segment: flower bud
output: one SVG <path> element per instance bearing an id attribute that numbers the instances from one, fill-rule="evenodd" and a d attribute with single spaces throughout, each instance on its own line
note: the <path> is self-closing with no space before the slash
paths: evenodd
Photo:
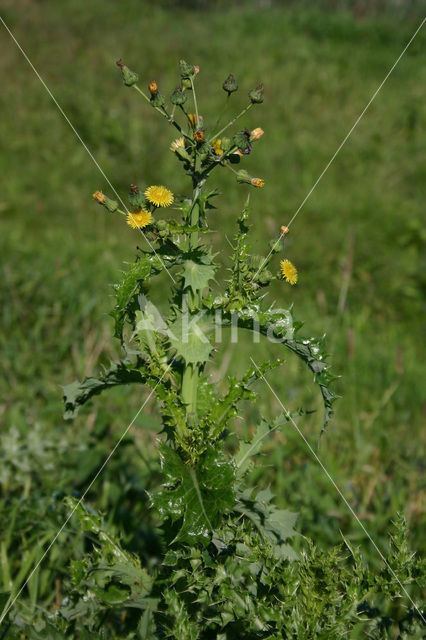
<path id="1" fill-rule="evenodd" d="M 264 132 L 260 127 L 258 127 L 251 131 L 250 136 L 250 140 L 252 141 L 256 141 L 260 139 L 263 136 Z"/>
<path id="2" fill-rule="evenodd" d="M 186 94 L 182 89 L 181 87 L 177 87 L 173 92 L 170 99 L 173 105 L 183 105 L 187 99 L 187 95 Z"/>
<path id="3" fill-rule="evenodd" d="M 231 146 L 231 142 L 230 138 L 226 137 L 225 137 L 221 139 L 221 146 L 223 150 L 225 153 L 230 150 Z"/>
<path id="4" fill-rule="evenodd" d="M 193 65 L 189 64 L 184 60 L 180 60 L 180 74 L 182 79 L 191 79 L 195 74 L 195 68 Z"/>
<path id="5" fill-rule="evenodd" d="M 146 206 L 146 200 L 144 194 L 139 189 L 138 185 L 130 185 L 129 201 L 132 206 L 138 209 L 144 209 Z"/>
<path id="6" fill-rule="evenodd" d="M 270 253 L 273 254 L 277 253 L 281 250 L 280 245 L 281 244 L 274 239 L 271 239 L 269 243 Z"/>
<path id="7" fill-rule="evenodd" d="M 163 95 L 158 92 L 158 90 L 157 89 L 157 93 L 151 95 L 150 101 L 153 107 L 162 107 L 165 103 L 165 99 Z"/>
<path id="8" fill-rule="evenodd" d="M 280 228 L 281 235 L 284 236 L 288 234 L 290 230 L 288 229 L 290 228 L 284 225 Z"/>
<path id="9" fill-rule="evenodd" d="M 233 138 L 234 145 L 237 146 L 240 151 L 244 154 L 249 154 L 252 148 L 250 141 L 250 132 L 246 129 L 247 130 L 237 132 Z"/>
<path id="10" fill-rule="evenodd" d="M 181 82 L 182 89 L 185 90 L 192 90 L 192 85 L 191 80 L 187 78 L 183 78 Z"/>
<path id="11" fill-rule="evenodd" d="M 103 204 L 104 203 L 106 198 L 104 194 L 101 191 L 97 190 L 92 196 L 94 200 L 101 204 Z"/>
<path id="12" fill-rule="evenodd" d="M 115 212 L 118 208 L 118 204 L 116 201 L 112 200 L 104 195 L 101 191 L 97 191 L 93 194 L 93 198 L 100 204 L 104 206 L 111 212 Z"/>
<path id="13" fill-rule="evenodd" d="M 249 92 L 249 98 L 252 104 L 259 104 L 263 102 L 264 101 L 263 88 L 263 84 L 259 84 L 255 89 Z"/>
<path id="14" fill-rule="evenodd" d="M 263 188 L 264 186 L 264 180 L 260 178 L 251 178 L 250 183 L 253 186 L 257 188 Z"/>
<path id="15" fill-rule="evenodd" d="M 138 75 L 134 72 L 129 69 L 122 61 L 121 59 L 115 63 L 119 66 L 121 70 L 124 84 L 127 86 L 131 86 L 135 84 L 138 80 Z"/>
<path id="16" fill-rule="evenodd" d="M 157 95 L 159 90 L 158 91 L 158 86 L 156 81 L 154 80 L 149 83 L 148 88 L 151 94 L 151 96 Z"/>
<path id="17" fill-rule="evenodd" d="M 229 74 L 229 75 L 222 85 L 222 88 L 228 93 L 228 97 L 234 92 L 238 90 L 238 85 L 234 78 L 233 74 Z"/>
<path id="18" fill-rule="evenodd" d="M 176 154 L 181 160 L 190 162 L 191 160 L 191 158 L 187 151 L 182 147 L 178 147 L 175 151 Z"/>
<path id="19" fill-rule="evenodd" d="M 205 140 L 205 132 L 204 128 L 200 128 L 196 130 L 193 135 L 194 140 L 198 143 L 203 143 Z"/>
<path id="20" fill-rule="evenodd" d="M 251 184 L 251 177 L 246 170 L 239 170 L 236 175 L 237 182 L 241 184 L 245 183 L 247 184 Z"/>
<path id="21" fill-rule="evenodd" d="M 256 279 L 262 286 L 266 286 L 271 282 L 272 278 L 272 274 L 268 269 L 264 269 L 263 271 L 259 273 Z"/>
<path id="22" fill-rule="evenodd" d="M 197 118 L 196 114 L 193 114 L 191 113 L 187 115 L 193 127 L 195 127 L 199 124 L 197 122 Z M 201 123 L 203 120 L 203 116 L 199 114 L 198 119 Z"/>
<path id="23" fill-rule="evenodd" d="M 200 70 L 199 66 L 198 65 L 194 65 L 194 75 L 198 75 L 198 74 Z"/>

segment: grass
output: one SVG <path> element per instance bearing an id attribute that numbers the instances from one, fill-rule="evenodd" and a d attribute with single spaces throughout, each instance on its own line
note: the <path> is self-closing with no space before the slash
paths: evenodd
<path id="1" fill-rule="evenodd" d="M 248 170 L 265 178 L 265 189 L 252 194 L 253 242 L 259 253 L 293 215 L 420 22 L 416 16 L 374 15 L 360 20 L 346 12 L 274 7 L 260 10 L 256 4 L 206 12 L 158 7 L 132 0 L 115 3 L 49 0 L 43 3 L 4 3 L 3 17 L 118 192 L 126 195 L 129 183 L 165 183 L 180 195 L 188 186 L 178 180 L 174 156 L 167 150 L 174 133 L 132 91 L 122 87 L 114 61 L 120 57 L 140 73 L 144 85 L 154 76 L 167 94 L 177 83 L 176 62 L 181 56 L 200 65 L 199 104 L 207 126 L 225 97 L 220 87 L 228 72 L 234 73 L 241 85 L 228 114 L 234 114 L 245 105 L 247 91 L 262 80 L 266 86 L 266 103 L 246 116 L 248 127 L 262 126 L 266 133 L 246 162 Z M 334 369 L 341 376 L 335 420 L 321 442 L 320 457 L 378 544 L 384 546 L 389 525 L 398 510 L 407 514 L 414 548 L 424 549 L 424 508 L 420 502 L 423 461 L 422 333 L 425 281 L 423 212 L 426 192 L 425 32 L 420 33 L 292 225 L 287 254 L 300 270 L 300 284 L 294 288 L 280 284 L 275 290 L 279 307 L 294 304 L 295 316 L 304 320 L 306 334 L 327 333 Z M 111 190 L 5 31 L 0 31 L 2 84 L 0 133 L 5 151 L 0 158 L 2 185 L 0 195 L 2 271 L 2 381 L 3 495 L 43 495 L 49 510 L 49 492 L 81 492 L 141 402 L 134 388 L 97 402 L 72 425 L 63 422 L 60 385 L 86 375 L 118 352 L 110 340 L 111 283 L 117 280 L 123 261 L 132 260 L 137 237 L 118 217 L 108 216 L 89 198 L 95 189 Z M 325 547 L 346 537 L 361 544 L 371 563 L 379 562 L 377 554 L 297 435 L 287 426 L 259 461 L 253 481 L 272 484 L 279 503 L 300 512 L 299 530 Z M 156 468 L 146 455 L 158 429 L 158 415 L 149 405 L 148 416 L 137 420 L 132 449 L 123 445 L 89 496 L 115 520 L 118 495 L 141 498 L 132 518 L 140 516 L 145 478 Z M 225 276 L 234 219 L 246 197 L 245 187 L 236 185 L 230 172 L 216 175 L 220 191 L 213 245 L 222 251 Z M 305 372 L 289 356 L 285 371 L 269 380 L 287 408 L 321 409 Z M 274 344 L 255 348 L 241 341 L 228 362 L 223 348 L 221 371 L 237 371 L 249 365 L 249 356 L 278 355 Z M 321 419 L 318 411 L 298 420 L 313 445 L 317 442 Z M 281 409 L 266 387 L 259 386 L 262 413 L 275 415 Z M 250 430 L 258 416 L 249 405 L 240 428 Z M 152 296 L 160 301 L 168 284 L 164 278 Z M 113 487 L 118 473 L 123 482 L 122 495 Z M 19 467 L 17 452 L 25 452 L 26 465 Z M 284 195 L 286 208 L 278 211 L 275 203 Z M 51 474 L 40 472 L 45 463 Z"/>

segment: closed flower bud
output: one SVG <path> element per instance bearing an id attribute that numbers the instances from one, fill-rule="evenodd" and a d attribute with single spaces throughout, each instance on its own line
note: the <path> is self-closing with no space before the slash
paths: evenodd
<path id="1" fill-rule="evenodd" d="M 234 145 L 244 154 L 249 154 L 252 148 L 250 141 L 250 132 L 246 129 L 247 130 L 237 132 L 233 138 Z"/>
<path id="2" fill-rule="evenodd" d="M 182 147 L 178 147 L 175 152 L 176 154 L 179 158 L 180 159 L 184 161 L 191 161 L 191 158 L 187 151 Z"/>
<path id="3" fill-rule="evenodd" d="M 150 101 L 153 107 L 161 107 L 165 104 L 165 100 L 164 96 L 157 91 L 157 93 L 151 95 L 151 97 Z"/>
<path id="4" fill-rule="evenodd" d="M 263 135 L 264 133 L 264 131 L 259 127 L 251 131 L 250 136 L 250 140 L 253 141 L 259 140 Z"/>
<path id="5" fill-rule="evenodd" d="M 205 140 L 205 130 L 202 128 L 200 128 L 195 131 L 193 135 L 194 140 L 198 143 L 203 143 Z"/>
<path id="6" fill-rule="evenodd" d="M 231 142 L 230 138 L 226 137 L 225 137 L 221 139 L 221 146 L 223 150 L 225 153 L 230 150 L 231 146 Z"/>
<path id="7" fill-rule="evenodd" d="M 131 184 L 130 187 L 130 191 L 128 199 L 131 205 L 137 209 L 144 209 L 146 206 L 146 200 L 144 194 L 140 191 L 138 186 Z"/>
<path id="8" fill-rule="evenodd" d="M 263 102 L 264 100 L 263 88 L 263 84 L 259 84 L 255 89 L 249 92 L 249 98 L 252 104 L 259 104 Z"/>
<path id="9" fill-rule="evenodd" d="M 236 178 L 238 183 L 243 184 L 241 183 L 251 184 L 251 177 L 246 170 L 239 170 L 236 175 Z"/>
<path id="10" fill-rule="evenodd" d="M 129 69 L 122 61 L 123 60 L 120 60 L 115 63 L 120 67 L 122 73 L 123 81 L 126 86 L 131 86 L 135 84 L 138 80 L 138 75 L 134 72 Z"/>
<path id="11" fill-rule="evenodd" d="M 195 74 L 195 68 L 193 65 L 189 64 L 184 60 L 180 60 L 180 72 L 181 78 L 186 79 L 191 79 Z"/>
<path id="12" fill-rule="evenodd" d="M 194 65 L 194 75 L 197 75 L 199 73 L 200 69 L 198 65 Z"/>
<path id="13" fill-rule="evenodd" d="M 192 90 L 192 85 L 191 80 L 187 78 L 183 78 L 181 82 L 182 89 L 185 90 Z"/>
<path id="14" fill-rule="evenodd" d="M 94 200 L 101 204 L 103 204 L 104 203 L 106 198 L 104 194 L 101 191 L 97 190 L 99 191 L 95 191 L 95 192 L 92 197 L 93 197 Z"/>
<path id="15" fill-rule="evenodd" d="M 173 105 L 180 105 L 184 104 L 187 98 L 186 92 L 182 91 L 182 87 L 177 87 L 173 92 L 170 99 Z"/>
<path id="16" fill-rule="evenodd" d="M 265 286 L 269 284 L 272 279 L 272 273 L 268 270 L 266 269 L 259 273 L 256 279 L 262 286 Z"/>
<path id="17" fill-rule="evenodd" d="M 269 243 L 270 253 L 273 254 L 277 253 L 281 250 L 280 243 L 278 242 L 274 239 L 271 239 Z"/>
<path id="18" fill-rule="evenodd" d="M 238 85 L 233 75 L 229 73 L 229 75 L 222 85 L 222 88 L 228 93 L 228 97 L 232 93 L 238 90 Z"/>
<path id="19" fill-rule="evenodd" d="M 111 212 L 115 212 L 118 208 L 118 204 L 116 201 L 112 200 L 104 195 L 101 191 L 96 191 L 93 195 L 93 197 L 97 202 L 105 207 Z"/>
<path id="20" fill-rule="evenodd" d="M 196 127 L 198 123 L 197 122 L 197 118 L 196 114 L 193 114 L 191 113 L 187 115 L 193 127 Z M 198 119 L 201 123 L 203 120 L 203 116 L 199 114 Z"/>
<path id="21" fill-rule="evenodd" d="M 158 92 L 158 86 L 156 81 L 154 80 L 149 83 L 148 88 L 152 96 L 156 95 Z"/>

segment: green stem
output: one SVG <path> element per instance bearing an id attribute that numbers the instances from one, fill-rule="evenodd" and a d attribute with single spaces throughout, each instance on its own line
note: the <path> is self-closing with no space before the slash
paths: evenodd
<path id="1" fill-rule="evenodd" d="M 253 105 L 253 103 L 250 103 L 243 111 L 234 118 L 218 132 L 212 136 L 209 141 L 210 142 L 214 139 L 218 138 L 219 136 L 231 126 L 250 109 Z"/>
<path id="2" fill-rule="evenodd" d="M 172 115 L 170 115 L 164 107 L 154 107 L 154 109 L 167 119 L 169 123 L 173 125 L 179 132 L 183 136 L 191 140 L 191 138 L 184 133 L 180 125 L 176 121 Z M 135 90 L 148 102 L 153 106 L 148 96 L 136 85 L 132 85 Z"/>
<path id="3" fill-rule="evenodd" d="M 200 125 L 199 121 L 199 117 L 198 108 L 195 90 L 194 85 L 193 79 L 191 76 L 191 84 L 193 96 L 194 106 L 196 114 L 197 122 L 197 129 L 198 129 Z"/>
<path id="4" fill-rule="evenodd" d="M 187 414 L 194 414 L 196 411 L 196 390 L 197 386 L 194 381 L 195 378 L 198 378 L 198 369 L 194 370 L 196 365 L 187 364 L 185 368 L 183 373 L 182 380 L 182 390 L 181 388 L 183 402 L 186 406 L 186 410 Z"/>

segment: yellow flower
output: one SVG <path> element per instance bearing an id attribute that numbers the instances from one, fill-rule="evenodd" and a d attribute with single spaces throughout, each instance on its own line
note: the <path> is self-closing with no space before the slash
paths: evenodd
<path id="1" fill-rule="evenodd" d="M 176 139 L 171 143 L 170 148 L 171 151 L 174 152 L 179 148 L 184 148 L 185 146 L 185 142 L 184 137 L 181 137 Z"/>
<path id="2" fill-rule="evenodd" d="M 95 191 L 95 192 L 92 197 L 94 197 L 92 198 L 101 204 L 103 204 L 104 203 L 106 198 L 104 194 L 101 191 L 97 190 L 99 191 Z"/>
<path id="3" fill-rule="evenodd" d="M 212 146 L 216 155 L 222 155 L 224 152 L 222 148 L 221 147 L 221 139 L 213 139 L 211 145 L 212 143 Z"/>
<path id="4" fill-rule="evenodd" d="M 292 285 L 296 285 L 298 278 L 298 272 L 296 267 L 287 259 L 285 259 L 280 262 L 281 272 L 284 279 Z"/>
<path id="5" fill-rule="evenodd" d="M 143 228 L 150 224 L 152 220 L 151 212 L 145 209 L 142 209 L 138 211 L 133 213 L 128 213 L 126 220 L 128 225 L 134 229 Z"/>
<path id="6" fill-rule="evenodd" d="M 251 180 L 250 182 L 252 186 L 259 188 L 263 188 L 264 186 L 264 180 L 260 178 L 251 178 Z"/>
<path id="7" fill-rule="evenodd" d="M 280 229 L 281 235 L 284 236 L 288 234 L 290 230 L 289 229 L 287 226 L 283 225 L 282 225 Z"/>
<path id="8" fill-rule="evenodd" d="M 173 193 L 169 189 L 165 188 L 167 187 L 154 185 L 149 187 L 145 190 L 145 195 L 148 200 L 153 204 L 158 207 L 165 207 L 169 206 L 173 203 L 174 199 Z"/>

